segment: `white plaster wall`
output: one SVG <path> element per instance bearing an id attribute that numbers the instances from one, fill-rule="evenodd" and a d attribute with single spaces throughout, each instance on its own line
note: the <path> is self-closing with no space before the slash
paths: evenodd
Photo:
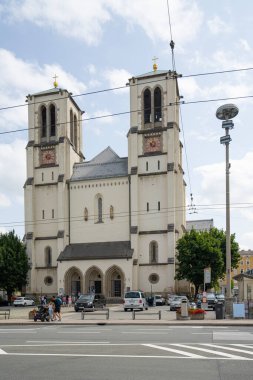
<path id="1" fill-rule="evenodd" d="M 152 291 L 153 295 L 155 293 L 159 294 L 167 292 L 169 287 L 174 286 L 174 277 L 171 272 L 170 274 L 170 269 L 168 265 L 160 266 L 156 265 L 158 266 L 140 266 L 139 269 L 139 288 L 145 292 L 147 293 L 151 293 L 151 285 L 152 285 Z M 149 276 L 152 274 L 158 274 L 159 278 L 159 282 L 156 284 L 152 284 L 149 282 Z"/>
<path id="2" fill-rule="evenodd" d="M 70 186 L 71 230 L 71 243 L 95 242 L 118 241 L 125 241 L 130 239 L 129 232 L 129 185 L 127 176 L 120 178 L 114 178 L 97 181 L 86 181 L 72 182 Z M 103 223 L 97 223 L 96 213 L 96 195 L 101 193 L 103 201 Z M 86 206 L 88 210 L 88 221 L 84 221 L 84 210 Z M 114 209 L 114 218 L 110 220 L 110 206 L 112 205 Z"/>
<path id="3" fill-rule="evenodd" d="M 37 237 L 56 236 L 58 231 L 57 218 L 58 220 L 57 205 L 57 185 L 52 185 L 48 186 L 40 186 L 35 188 L 34 200 L 35 210 L 34 217 L 35 215 L 36 227 L 35 233 Z M 42 219 L 42 209 L 46 218 Z M 54 218 L 52 218 L 52 211 L 54 208 Z"/>
<path id="4" fill-rule="evenodd" d="M 139 235 L 139 242 L 138 246 L 139 254 L 139 263 L 142 264 L 148 264 L 149 262 L 149 246 L 152 241 L 156 241 L 158 245 L 158 262 L 161 263 L 167 263 L 168 253 L 168 233 L 163 233 L 165 234 L 159 234 Z"/>

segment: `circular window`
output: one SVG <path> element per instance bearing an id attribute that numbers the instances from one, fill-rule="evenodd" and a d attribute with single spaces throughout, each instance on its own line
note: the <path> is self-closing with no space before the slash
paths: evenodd
<path id="1" fill-rule="evenodd" d="M 151 274 L 150 274 L 149 278 L 149 282 L 153 284 L 155 284 L 159 282 L 159 275 L 155 273 Z"/>
<path id="2" fill-rule="evenodd" d="M 53 278 L 50 276 L 48 276 L 44 278 L 44 283 L 48 286 L 52 285 L 53 281 Z"/>

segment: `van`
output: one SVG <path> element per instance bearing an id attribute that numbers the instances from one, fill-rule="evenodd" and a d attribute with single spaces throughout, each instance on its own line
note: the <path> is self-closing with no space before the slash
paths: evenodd
<path id="1" fill-rule="evenodd" d="M 124 298 L 124 311 L 136 309 L 143 310 L 148 310 L 148 305 L 147 301 L 143 292 L 139 291 L 129 291 L 125 293 Z"/>

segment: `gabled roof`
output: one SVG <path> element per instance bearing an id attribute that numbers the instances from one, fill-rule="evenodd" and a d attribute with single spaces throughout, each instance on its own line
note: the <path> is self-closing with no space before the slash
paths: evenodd
<path id="1" fill-rule="evenodd" d="M 109 146 L 107 148 L 91 160 L 87 162 L 77 163 L 74 165 L 73 172 L 72 176 L 70 180 L 71 182 L 83 180 L 98 179 L 103 178 L 122 177 L 128 175 L 128 158 L 120 158 Z"/>

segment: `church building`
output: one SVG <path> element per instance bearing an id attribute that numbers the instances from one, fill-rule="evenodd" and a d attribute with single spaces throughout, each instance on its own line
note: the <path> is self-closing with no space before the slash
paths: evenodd
<path id="1" fill-rule="evenodd" d="M 29 119 L 29 136 L 26 148 L 27 162 L 27 178 L 24 186 L 25 198 L 25 235 L 27 250 L 31 268 L 26 292 L 32 294 L 62 294 L 75 296 L 81 293 L 95 292 L 103 294 L 109 299 L 123 298 L 125 290 L 140 289 L 147 293 L 157 293 L 162 294 L 178 291 L 179 284 L 175 281 L 175 252 L 176 243 L 185 230 L 185 185 L 182 166 L 182 145 L 180 139 L 177 73 L 170 71 L 158 70 L 155 64 L 153 71 L 129 79 L 130 97 L 130 127 L 127 135 L 128 143 L 128 157 L 119 157 L 111 147 L 107 147 L 99 154 L 89 161 L 85 160 L 82 150 L 88 142 L 84 139 L 83 146 L 82 112 L 71 93 L 57 85 L 52 89 L 27 96 Z"/>

